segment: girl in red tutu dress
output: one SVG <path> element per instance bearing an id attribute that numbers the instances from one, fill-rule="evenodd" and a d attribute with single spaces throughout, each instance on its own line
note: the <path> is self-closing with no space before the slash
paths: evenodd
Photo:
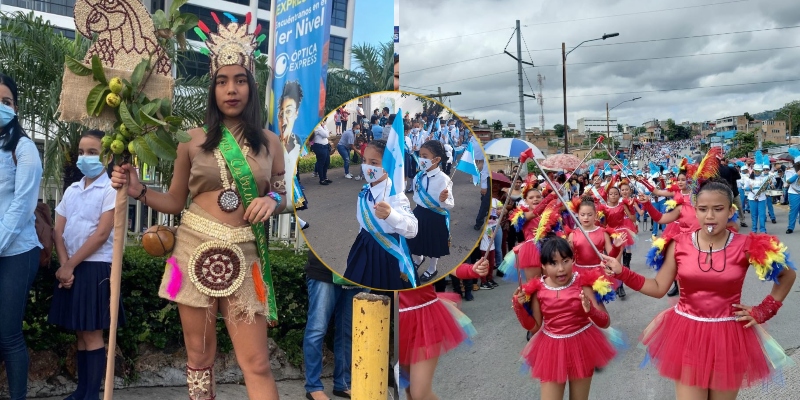
<path id="1" fill-rule="evenodd" d="M 541 260 L 544 276 L 530 281 L 516 291 L 512 305 L 523 327 L 536 333 L 522 352 L 522 357 L 533 378 L 541 381 L 540 398 L 544 400 L 562 399 L 568 381 L 570 389 L 569 398 L 573 400 L 588 399 L 592 377 L 595 370 L 605 366 L 616 356 L 616 350 L 599 328 L 609 328 L 610 316 L 592 288 L 599 288 L 602 293 L 613 293 L 611 282 L 595 269 L 573 271 L 573 250 L 565 239 L 554 237 L 544 241 L 541 248 Z M 533 317 L 525 309 L 526 304 L 533 310 Z"/>
<path id="2" fill-rule="evenodd" d="M 726 226 L 735 210 L 732 206 L 733 194 L 725 181 L 710 180 L 700 188 L 696 202 L 696 213 L 702 228 L 688 234 L 679 234 L 675 237 L 659 239 L 661 251 L 648 255 L 648 263 L 659 271 L 653 280 L 621 267 L 615 259 L 604 257 L 608 270 L 630 287 L 652 297 L 664 297 L 676 275 L 681 287 L 679 303 L 658 315 L 645 330 L 640 339 L 653 363 L 661 375 L 675 381 L 677 399 L 735 399 L 740 388 L 750 386 L 769 377 L 772 372 L 791 363 L 782 350 L 766 333 L 760 325 L 774 316 L 789 292 L 796 275 L 786 253 L 786 247 L 774 237 L 763 234 L 743 235 L 729 231 Z M 770 294 L 759 305 L 752 307 L 740 304 L 745 274 L 750 265 L 754 266 L 759 279 L 775 281 Z"/>
<path id="3" fill-rule="evenodd" d="M 623 225 L 636 235 L 638 235 L 638 227 L 636 222 L 636 214 L 642 214 L 643 212 L 637 199 L 633 197 L 633 190 L 631 185 L 628 180 L 623 180 L 619 187 L 620 191 L 622 197 L 620 201 L 627 210 Z M 630 263 L 632 259 L 631 246 L 626 246 L 623 250 L 622 263 L 625 268 L 630 268 Z M 623 299 L 626 296 L 622 285 L 619 290 Z"/>
<path id="4" fill-rule="evenodd" d="M 624 231 L 612 241 L 611 236 L 606 230 L 597 225 L 597 209 L 594 201 L 589 198 L 584 198 L 578 207 L 578 219 L 583 230 L 587 232 L 589 237 L 594 245 L 594 249 L 581 232 L 575 231 L 569 233 L 567 239 L 575 253 L 574 264 L 580 271 L 593 269 L 603 274 L 602 261 L 595 251 L 595 248 L 604 253 L 612 257 L 616 258 L 627 241 L 627 235 Z"/>
<path id="5" fill-rule="evenodd" d="M 432 284 L 416 289 L 399 292 L 399 362 L 404 374 L 409 377 L 409 387 L 405 390 L 409 400 L 422 399 L 438 399 L 432 390 L 433 378 L 438 359 L 442 355 L 455 348 L 475 334 L 469 318 L 458 310 L 456 304 L 446 296 L 453 293 L 436 293 Z M 476 279 L 486 275 L 488 271 L 488 261 L 482 258 L 475 264 L 462 264 L 452 273 L 461 279 Z"/>
<path id="6" fill-rule="evenodd" d="M 524 189 L 524 204 L 512 211 L 511 221 L 514 228 L 523 233 L 524 241 L 518 245 L 514 247 L 513 251 L 516 258 L 516 266 L 524 272 L 526 280 L 538 278 L 541 274 L 541 266 L 539 262 L 539 255 L 537 245 L 532 241 L 535 235 L 536 229 L 539 224 L 541 215 L 547 205 L 552 201 L 558 197 L 554 194 L 548 195 L 546 199 L 542 197 L 542 193 L 539 187 L 532 185 L 529 179 Z M 504 268 L 503 271 L 509 277 L 514 276 Z"/>

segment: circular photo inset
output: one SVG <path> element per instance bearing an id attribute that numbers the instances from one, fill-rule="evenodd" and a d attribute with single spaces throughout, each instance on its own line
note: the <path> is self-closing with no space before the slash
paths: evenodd
<path id="1" fill-rule="evenodd" d="M 411 289 L 431 284 L 443 278 L 479 247 L 482 236 L 490 235 L 497 223 L 487 222 L 490 211 L 489 171 L 482 148 L 466 123 L 438 101 L 409 92 L 389 91 L 374 93 L 348 101 L 326 117 L 309 136 L 307 143 L 308 154 L 299 157 L 298 172 L 304 195 L 310 205 L 297 213 L 308 245 L 329 268 L 349 282 L 377 290 L 396 290 Z"/>

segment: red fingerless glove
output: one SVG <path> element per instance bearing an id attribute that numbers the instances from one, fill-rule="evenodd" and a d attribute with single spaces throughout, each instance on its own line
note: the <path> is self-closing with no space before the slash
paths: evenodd
<path id="1" fill-rule="evenodd" d="M 591 321 L 596 325 L 601 328 L 607 328 L 610 324 L 610 319 L 608 313 L 602 311 L 592 306 L 588 314 Z"/>
<path id="2" fill-rule="evenodd" d="M 637 291 L 640 291 L 643 286 L 645 282 L 645 277 L 637 273 L 632 271 L 628 268 L 623 268 L 622 272 L 615 275 L 616 278 L 621 280 L 624 284 Z"/>
<path id="3" fill-rule="evenodd" d="M 462 279 L 477 279 L 481 277 L 478 274 L 474 272 L 473 268 L 473 264 L 464 263 L 459 266 L 452 274 L 456 276 L 457 278 Z"/>
<path id="4" fill-rule="evenodd" d="M 512 308 L 513 308 L 518 320 L 523 328 L 529 331 L 534 330 L 537 325 L 535 318 L 529 314 L 522 304 L 519 303 L 516 298 L 512 298 Z"/>
<path id="5" fill-rule="evenodd" d="M 648 202 L 643 204 L 643 209 L 654 219 L 652 220 L 656 222 L 660 221 L 663 215 L 660 211 L 656 210 L 652 203 Z"/>
<path id="6" fill-rule="evenodd" d="M 762 324 L 770 319 L 776 315 L 778 310 L 782 306 L 782 302 L 776 301 L 772 295 L 768 295 L 759 305 L 753 307 L 750 311 L 750 315 L 755 319 L 758 324 Z"/>

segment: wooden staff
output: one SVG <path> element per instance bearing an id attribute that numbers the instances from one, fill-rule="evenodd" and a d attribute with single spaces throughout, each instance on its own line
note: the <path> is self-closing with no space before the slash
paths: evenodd
<path id="1" fill-rule="evenodd" d="M 128 218 L 128 193 L 127 195 L 128 184 L 127 179 L 121 187 L 117 189 L 114 216 L 114 231 L 113 248 L 110 281 L 110 321 L 104 391 L 104 400 L 111 400 L 113 397 L 115 364 L 116 342 L 119 314 L 121 276 Z M 130 173 L 137 173 L 135 169 Z"/>

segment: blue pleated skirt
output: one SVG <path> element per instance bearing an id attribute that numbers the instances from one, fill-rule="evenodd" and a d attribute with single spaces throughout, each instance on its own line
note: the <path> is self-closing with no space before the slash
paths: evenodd
<path id="1" fill-rule="evenodd" d="M 405 153 L 405 178 L 415 178 L 417 171 L 417 163 L 411 153 Z"/>
<path id="2" fill-rule="evenodd" d="M 372 236 L 368 231 L 362 229 L 351 248 L 348 258 L 344 278 L 366 287 L 381 290 L 399 290 L 412 288 L 411 284 L 407 277 L 402 277 L 398 260 L 383 248 Z M 399 237 L 396 233 L 392 235 L 395 239 Z"/>
<path id="3" fill-rule="evenodd" d="M 83 261 L 74 270 L 74 283 L 71 289 L 58 288 L 58 280 L 54 286 L 54 293 L 48 317 L 48 322 L 68 330 L 79 331 L 92 331 L 108 329 L 110 325 L 110 276 L 111 264 L 106 262 Z M 122 302 L 120 297 L 119 308 L 119 327 L 125 324 L 125 318 Z"/>
<path id="4" fill-rule="evenodd" d="M 446 217 L 427 208 L 417 205 L 413 212 L 418 221 L 418 233 L 416 237 L 408 240 L 409 249 L 411 254 L 429 257 L 442 257 L 450 254 L 449 249 L 449 234 L 446 223 Z"/>

